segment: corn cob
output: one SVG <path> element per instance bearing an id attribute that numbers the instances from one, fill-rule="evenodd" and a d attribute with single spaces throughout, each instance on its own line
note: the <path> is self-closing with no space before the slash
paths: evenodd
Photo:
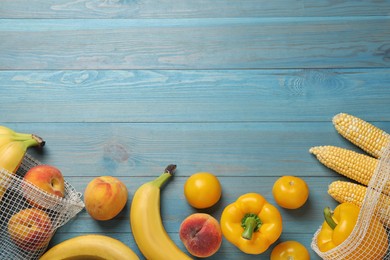
<path id="1" fill-rule="evenodd" d="M 333 123 L 335 127 L 339 134 L 340 134 L 352 143 L 376 158 L 380 158 L 384 149 L 390 142 L 390 135 L 384 131 L 369 123 L 361 119 L 345 113 L 340 113 L 333 117 Z"/>
<path id="2" fill-rule="evenodd" d="M 321 163 L 340 174 L 364 185 L 368 185 L 368 184 L 372 177 L 379 161 L 379 160 L 371 157 L 367 155 L 355 152 L 351 150 L 346 149 L 334 146 L 317 146 L 310 149 L 310 153 L 314 154 Z M 383 192 L 390 193 L 390 188 Z"/>
<path id="3" fill-rule="evenodd" d="M 367 192 L 367 187 L 361 185 L 346 181 L 333 181 L 328 187 L 328 194 L 339 203 L 348 202 L 352 203 L 360 207 L 362 207 L 365 196 Z M 375 214 L 379 215 L 382 221 L 389 225 L 390 223 L 390 197 L 384 194 L 381 194 L 378 201 L 376 203 L 373 201 L 376 205 Z"/>

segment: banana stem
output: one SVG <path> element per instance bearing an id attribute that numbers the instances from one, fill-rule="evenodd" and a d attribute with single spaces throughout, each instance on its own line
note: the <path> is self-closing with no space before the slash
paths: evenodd
<path id="1" fill-rule="evenodd" d="M 15 135 L 11 135 L 12 140 L 17 141 L 25 141 L 32 138 L 32 135 L 30 134 L 13 134 Z M 3 136 L 2 134 L 1 136 Z M 4 136 L 6 136 L 5 134 Z"/>
<path id="2" fill-rule="evenodd" d="M 34 134 L 32 134 L 32 138 L 37 142 L 39 147 L 43 147 L 45 145 L 45 141 L 40 137 Z"/>
<path id="3" fill-rule="evenodd" d="M 12 139 L 16 141 L 27 141 L 33 139 L 34 139 L 39 147 L 43 147 L 45 145 L 45 141 L 40 137 L 34 134 L 23 133 L 15 132 L 16 133 L 12 134 Z"/>
<path id="4" fill-rule="evenodd" d="M 169 174 L 173 175 L 175 171 L 177 166 L 173 164 L 171 164 L 166 167 L 164 172 L 167 173 L 171 173 Z"/>
<path id="5" fill-rule="evenodd" d="M 23 143 L 27 148 L 30 147 L 34 146 L 41 145 L 37 140 L 32 138 L 33 139 L 30 139 L 23 141 Z"/>
<path id="6" fill-rule="evenodd" d="M 23 133 L 15 132 L 15 134 L 13 136 L 18 140 L 25 140 L 30 139 L 32 138 L 32 134 Z"/>
<path id="7" fill-rule="evenodd" d="M 176 168 L 176 165 L 170 164 L 172 165 L 168 165 L 165 170 L 161 175 L 152 181 L 153 184 L 160 188 L 161 188 L 168 179 L 172 176 L 173 176 L 174 172 Z"/>

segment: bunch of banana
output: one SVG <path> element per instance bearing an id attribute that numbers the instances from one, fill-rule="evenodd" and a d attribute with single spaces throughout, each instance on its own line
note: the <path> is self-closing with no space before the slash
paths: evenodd
<path id="1" fill-rule="evenodd" d="M 16 132 L 11 129 L 4 126 L 0 126 L 0 171 L 3 169 L 7 170 L 8 172 L 15 173 L 18 169 L 25 155 L 28 148 L 34 146 L 43 146 L 45 143 L 43 139 L 33 134 L 20 133 Z M 0 201 L 6 190 L 6 184 L 9 179 L 6 175 L 2 174 L 0 177 Z"/>
<path id="2" fill-rule="evenodd" d="M 127 246 L 119 240 L 103 235 L 92 234 L 88 235 L 83 235 L 66 240 L 56 245 L 50 249 L 43 255 L 41 256 L 40 260 L 64 260 L 69 259 L 76 260 L 80 259 L 81 260 L 92 259 L 101 260 L 139 260 L 138 256 Z"/>
<path id="3" fill-rule="evenodd" d="M 182 260 L 191 259 L 191 258 L 178 248 L 172 240 L 171 240 L 163 226 L 160 213 L 160 189 L 165 182 L 173 175 L 176 165 L 170 165 L 165 169 L 164 173 L 155 179 L 142 185 L 138 188 L 133 197 L 130 214 L 130 223 L 133 235 L 140 250 L 147 260 L 162 260 L 167 259 L 171 260 L 178 259 Z"/>

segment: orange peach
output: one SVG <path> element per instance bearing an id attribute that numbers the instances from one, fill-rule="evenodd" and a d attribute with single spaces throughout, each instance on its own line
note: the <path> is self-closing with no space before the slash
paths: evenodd
<path id="1" fill-rule="evenodd" d="M 221 245 L 222 241 L 222 234 L 221 229 L 219 223 L 215 218 L 208 214 L 204 213 L 194 213 L 186 218 L 181 224 L 179 232 L 180 239 L 190 254 L 197 257 L 203 258 L 211 256 L 216 253 L 219 249 Z"/>
<path id="2" fill-rule="evenodd" d="M 48 165 L 38 165 L 29 169 L 25 175 L 24 180 L 31 183 L 42 190 L 47 192 L 47 193 L 55 195 L 62 198 L 65 194 L 65 182 L 62 174 L 60 170 L 54 166 Z M 33 204 L 32 198 L 27 199 Z M 23 188 L 27 189 L 26 187 Z"/>
<path id="3" fill-rule="evenodd" d="M 114 177 L 110 176 L 100 176 L 102 177 L 97 177 L 90 181 L 85 190 L 84 195 L 85 208 L 91 217 L 97 220 L 109 220 L 113 218 L 119 214 L 127 203 L 128 193 L 127 189 L 124 183 L 118 179 Z"/>
<path id="4" fill-rule="evenodd" d="M 43 211 L 39 209 L 32 208 L 28 208 L 20 211 L 12 216 L 8 222 L 8 232 L 10 237 L 14 243 L 22 249 L 28 251 L 35 251 L 40 249 L 46 246 L 49 242 L 53 234 L 53 230 L 52 223 L 49 216 Z"/>

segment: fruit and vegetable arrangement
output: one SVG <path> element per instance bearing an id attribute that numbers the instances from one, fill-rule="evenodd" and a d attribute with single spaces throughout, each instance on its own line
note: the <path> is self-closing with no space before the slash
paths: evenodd
<path id="1" fill-rule="evenodd" d="M 142 255 L 147 259 L 178 259 L 207 258 L 218 252 L 224 238 L 244 254 L 259 255 L 273 247 L 270 260 L 285 259 L 294 259 L 305 260 L 310 258 L 307 248 L 297 241 L 284 241 L 277 243 L 283 231 L 283 219 L 277 205 L 287 210 L 294 210 L 302 207 L 309 198 L 309 188 L 304 179 L 294 176 L 281 176 L 273 183 L 272 194 L 277 206 L 269 202 L 262 194 L 252 192 L 241 195 L 225 207 L 219 220 L 210 214 L 197 211 L 183 219 L 178 231 L 180 240 L 187 252 L 182 251 L 169 236 L 165 230 L 160 212 L 161 190 L 175 173 L 176 165 L 170 163 L 161 174 L 154 179 L 141 185 L 135 192 L 131 201 L 130 214 L 130 228 L 135 241 Z M 139 259 L 132 249 L 120 241 L 105 235 L 94 234 L 77 236 L 60 243 L 46 250 L 49 242 L 57 227 L 53 223 L 53 209 L 57 208 L 58 202 L 76 198 L 78 208 L 71 217 L 75 216 L 84 206 L 89 215 L 97 221 L 105 221 L 115 218 L 124 208 L 128 200 L 128 190 L 124 183 L 117 178 L 110 176 L 101 176 L 90 180 L 84 192 L 84 202 L 80 201 L 80 196 L 74 196 L 70 186 L 64 179 L 59 169 L 49 165 L 28 165 L 22 174 L 16 174 L 23 166 L 28 148 L 32 146 L 43 146 L 43 139 L 35 135 L 17 133 L 5 127 L 0 127 L 0 167 L 4 169 L 0 176 L 0 195 L 6 198 L 12 189 L 9 179 L 14 175 L 21 175 L 20 193 L 24 203 L 22 207 L 10 215 L 2 218 L 7 220 L 7 231 L 0 230 L 9 238 L 10 247 L 17 248 L 19 252 L 32 251 L 37 254 L 23 258 L 47 260 L 56 259 Z M 390 173 L 390 135 L 378 128 L 356 117 L 342 113 L 333 117 L 333 123 L 340 134 L 371 156 L 333 146 L 319 146 L 310 148 L 310 152 L 323 164 L 353 181 L 336 181 L 330 184 L 327 192 L 340 204 L 333 210 L 327 207 L 323 211 L 324 220 L 318 231 L 314 235 L 312 245 L 313 250 L 324 259 L 383 259 L 389 247 L 386 229 L 390 227 L 390 197 L 387 181 L 378 190 L 373 180 L 383 171 Z M 211 208 L 219 202 L 222 195 L 222 186 L 217 176 L 208 172 L 198 172 L 188 177 L 183 188 L 183 193 L 187 203 L 196 210 Z M 379 207 L 373 206 L 369 207 L 366 201 L 369 195 L 376 196 Z M 365 227 L 357 241 L 353 240 L 360 225 Z M 369 210 L 373 210 L 368 219 L 365 214 Z M 32 236 L 40 239 L 31 240 Z"/>
<path id="2" fill-rule="evenodd" d="M 66 223 L 85 207 L 80 195 L 70 184 L 66 182 L 60 170 L 54 166 L 42 164 L 27 154 L 27 150 L 31 147 L 43 148 L 45 141 L 40 137 L 33 134 L 19 133 L 7 127 L 0 126 L 0 225 L 0 242 L 1 248 L 0 259 L 36 259 L 43 254 L 56 230 Z"/>
<path id="3" fill-rule="evenodd" d="M 329 184 L 328 194 L 340 203 L 333 211 L 327 206 L 324 210 L 324 222 L 314 235 L 311 247 L 322 259 L 387 259 L 389 256 L 387 252 L 389 248 L 387 230 L 390 226 L 390 197 L 388 197 L 388 190 L 390 170 L 390 134 L 359 118 L 341 112 L 333 118 L 333 123 L 338 133 L 369 155 L 334 146 L 321 146 L 313 147 L 309 150 L 325 166 L 352 180 L 350 181 L 336 181 Z"/>

